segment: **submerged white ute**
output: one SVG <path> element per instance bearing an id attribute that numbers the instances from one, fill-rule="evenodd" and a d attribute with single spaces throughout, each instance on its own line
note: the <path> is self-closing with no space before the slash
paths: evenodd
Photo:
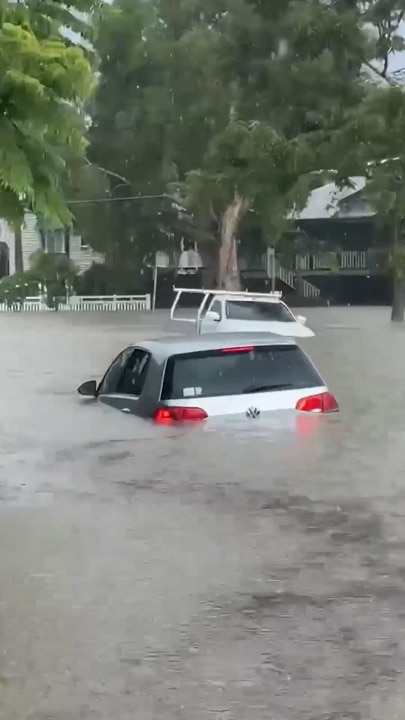
<path id="1" fill-rule="evenodd" d="M 287 337 L 306 338 L 313 337 L 315 333 L 306 326 L 306 318 L 302 316 L 296 316 L 282 299 L 282 293 L 278 292 L 262 293 L 254 293 L 238 291 L 223 291 L 206 289 L 174 287 L 175 297 L 170 313 L 171 320 L 185 322 L 194 324 L 198 334 L 214 333 L 265 332 Z M 186 317 L 176 314 L 181 296 L 186 295 L 201 295 L 201 301 L 195 317 Z"/>

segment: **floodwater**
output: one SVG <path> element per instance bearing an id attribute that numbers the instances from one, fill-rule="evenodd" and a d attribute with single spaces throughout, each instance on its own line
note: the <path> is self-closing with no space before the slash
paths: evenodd
<path id="1" fill-rule="evenodd" d="M 159 428 L 105 407 L 81 402 L 74 389 L 81 381 L 100 375 L 113 355 L 130 341 L 153 336 L 169 326 L 165 315 L 5 314 L 0 315 L 2 387 L 0 409 L 2 453 L 0 459 L 0 718 L 7 720 L 330 720 L 403 720 L 405 699 L 405 326 L 391 326 L 388 309 L 322 309 L 304 311 L 317 336 L 305 344 L 341 403 L 339 416 L 307 418 L 291 428 L 280 428 L 275 421 L 249 420 L 237 426 L 219 423 L 191 429 Z"/>

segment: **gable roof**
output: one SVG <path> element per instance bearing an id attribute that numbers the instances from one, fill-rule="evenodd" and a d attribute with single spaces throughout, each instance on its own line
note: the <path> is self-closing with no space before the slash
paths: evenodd
<path id="1" fill-rule="evenodd" d="M 352 185 L 340 188 L 333 182 L 327 184 L 314 190 L 309 197 L 306 207 L 302 211 L 295 214 L 295 219 L 298 220 L 330 219 L 338 215 L 339 211 L 339 206 L 342 201 L 362 191 L 365 187 L 366 183 L 366 179 L 361 176 L 354 176 L 349 178 Z"/>

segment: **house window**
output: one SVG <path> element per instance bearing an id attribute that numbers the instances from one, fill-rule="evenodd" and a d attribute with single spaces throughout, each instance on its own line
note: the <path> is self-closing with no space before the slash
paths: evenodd
<path id="1" fill-rule="evenodd" d="M 50 231 L 50 230 L 45 231 L 45 251 L 49 253 L 58 254 L 65 254 L 65 230 L 62 228 L 54 230 Z"/>

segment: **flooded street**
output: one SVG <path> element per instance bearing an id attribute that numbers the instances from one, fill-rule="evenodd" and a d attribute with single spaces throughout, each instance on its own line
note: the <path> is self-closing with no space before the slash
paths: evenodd
<path id="1" fill-rule="evenodd" d="M 0 718 L 7 720 L 375 720 L 402 720 L 405 696 L 405 328 L 389 324 L 389 308 L 322 308 L 303 311 L 317 336 L 304 344 L 341 404 L 339 416 L 300 418 L 294 427 L 281 429 L 273 419 L 236 424 L 219 422 L 182 430 L 160 427 L 81 400 L 74 390 L 81 381 L 100 376 L 113 356 L 130 341 L 184 329 L 168 323 L 166 314 L 1 314 L 2 369 L 0 489 L 1 497 L 0 541 Z"/>

